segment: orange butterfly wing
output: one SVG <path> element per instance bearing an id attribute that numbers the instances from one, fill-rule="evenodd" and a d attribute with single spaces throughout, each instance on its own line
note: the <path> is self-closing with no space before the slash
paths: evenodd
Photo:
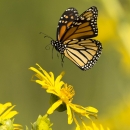
<path id="1" fill-rule="evenodd" d="M 70 26 L 69 25 L 68 29 L 66 29 L 64 33 L 60 39 L 60 41 L 64 42 L 66 40 L 77 39 L 86 38 L 90 38 L 94 37 L 98 35 L 97 22 L 98 11 L 96 7 L 94 7 L 94 6 L 90 8 L 83 13 L 79 16 L 78 16 L 76 20 L 74 20 Z"/>
<path id="2" fill-rule="evenodd" d="M 70 26 L 73 22 L 73 21 L 77 19 L 78 15 L 78 13 L 76 9 L 74 8 L 68 8 L 62 15 L 60 18 L 57 29 L 57 39 L 59 42 L 64 35 L 66 31 Z"/>

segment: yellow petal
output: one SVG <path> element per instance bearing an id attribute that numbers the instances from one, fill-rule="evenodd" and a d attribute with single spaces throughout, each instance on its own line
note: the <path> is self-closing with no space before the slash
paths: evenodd
<path id="1" fill-rule="evenodd" d="M 57 78 L 56 77 L 55 84 L 59 83 L 65 72 L 64 71 L 62 72 L 61 73 Z"/>
<path id="2" fill-rule="evenodd" d="M 90 107 L 86 107 L 86 110 L 90 112 L 97 113 L 98 113 L 98 110 L 96 108 L 92 107 L 88 106 Z"/>
<path id="3" fill-rule="evenodd" d="M 39 79 L 41 79 L 45 77 L 40 71 L 33 67 L 28 68 L 36 73 L 35 76 L 39 78 Z M 39 77 L 39 76 L 40 76 L 41 77 Z"/>
<path id="4" fill-rule="evenodd" d="M 86 130 L 96 130 L 90 127 L 90 126 L 86 126 L 85 129 Z"/>
<path id="5" fill-rule="evenodd" d="M 56 102 L 48 109 L 47 114 L 52 114 L 56 108 L 60 106 L 62 104 L 62 100 L 59 100 Z"/>
<path id="6" fill-rule="evenodd" d="M 16 111 L 12 111 L 10 112 L 6 115 L 5 115 L 4 119 L 9 119 L 13 117 L 17 114 L 19 113 Z"/>
<path id="7" fill-rule="evenodd" d="M 6 119 L 7 119 L 11 118 L 17 114 L 19 113 L 16 111 L 10 111 L 16 106 L 13 106 L 10 108 L 1 115 L 1 118 Z"/>
<path id="8" fill-rule="evenodd" d="M 43 72 L 46 78 L 48 79 L 49 81 L 51 81 L 54 86 L 54 74 L 51 72 L 49 74 L 46 71 L 42 69 L 42 67 L 39 64 L 36 64 L 39 68 Z M 49 74 L 51 74 L 49 75 Z"/>
<path id="9" fill-rule="evenodd" d="M 72 113 L 70 108 L 69 105 L 66 104 L 67 108 L 68 121 L 68 124 L 71 124 L 73 122 Z"/>
<path id="10" fill-rule="evenodd" d="M 75 117 L 74 112 L 73 114 L 73 118 L 76 125 L 77 126 L 76 129 L 80 129 L 80 126 L 76 118 Z"/>
<path id="11" fill-rule="evenodd" d="M 47 89 L 48 89 L 50 85 L 46 84 L 44 81 L 38 80 L 36 80 L 34 81 L 42 86 L 42 88 Z"/>
<path id="12" fill-rule="evenodd" d="M 100 130 L 104 130 L 103 126 L 100 124 Z"/>
<path id="13" fill-rule="evenodd" d="M 76 112 L 82 114 L 86 114 L 86 109 L 83 107 L 79 105 L 70 103 L 70 107 Z"/>
<path id="14" fill-rule="evenodd" d="M 93 129 L 95 130 L 99 130 L 95 123 L 93 121 L 92 123 Z M 102 129 L 101 128 L 101 130 L 102 130 Z"/>
<path id="15" fill-rule="evenodd" d="M 55 87 L 56 87 L 58 91 L 62 88 L 60 87 L 65 83 L 62 81 L 60 81 L 62 78 L 64 74 L 64 71 L 62 72 L 61 73 L 56 79 L 55 82 Z"/>
<path id="16" fill-rule="evenodd" d="M 18 127 L 23 127 L 19 124 L 13 124 L 13 126 Z"/>
<path id="17" fill-rule="evenodd" d="M 39 70 L 33 67 L 28 68 L 36 73 L 32 78 L 32 81 L 34 81 L 39 84 L 43 86 L 42 87 L 47 89 L 48 87 L 46 85 L 50 86 L 54 86 L 54 76 L 52 72 L 48 73 L 44 70 L 37 64 L 36 64 L 39 68 Z M 40 80 L 34 80 L 34 76 L 38 78 Z M 41 71 L 43 72 L 40 72 Z"/>
<path id="18" fill-rule="evenodd" d="M 81 130 L 80 127 L 81 126 L 76 126 L 76 130 Z"/>
<path id="19" fill-rule="evenodd" d="M 35 72 L 36 74 L 34 76 L 36 76 L 38 79 L 43 80 L 43 79 L 45 80 L 48 81 L 48 76 L 50 75 L 45 71 L 41 67 L 40 69 L 42 69 L 43 73 L 41 72 L 37 69 L 33 67 L 30 67 L 29 69 Z M 44 75 L 44 74 L 46 74 Z M 32 80 L 34 80 L 32 79 Z M 43 73 L 44 73 L 44 74 Z M 34 81 L 35 81 L 35 80 Z"/>
<path id="20" fill-rule="evenodd" d="M 48 88 L 46 91 L 48 93 L 53 94 L 57 96 L 59 96 L 55 90 L 55 89 Z"/>
<path id="21" fill-rule="evenodd" d="M 0 104 L 0 114 L 2 114 L 8 107 L 12 106 L 12 105 L 9 101 L 8 103 L 2 104 Z"/>
<path id="22" fill-rule="evenodd" d="M 49 72 L 51 79 L 53 82 L 54 85 L 54 74 L 51 72 Z"/>

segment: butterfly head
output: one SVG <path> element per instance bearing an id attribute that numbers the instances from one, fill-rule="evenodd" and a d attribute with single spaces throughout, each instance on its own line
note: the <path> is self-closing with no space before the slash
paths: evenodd
<path id="1" fill-rule="evenodd" d="M 63 54 L 66 47 L 67 46 L 62 43 L 63 42 L 51 40 L 51 45 L 55 47 L 55 48 L 59 53 Z"/>

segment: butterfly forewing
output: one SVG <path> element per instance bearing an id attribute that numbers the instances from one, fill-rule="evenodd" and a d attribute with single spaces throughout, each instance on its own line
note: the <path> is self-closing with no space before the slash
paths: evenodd
<path id="1" fill-rule="evenodd" d="M 100 42 L 96 40 L 90 39 L 81 39 L 79 40 L 75 39 L 73 40 L 67 42 L 69 43 L 66 43 L 67 47 L 64 52 L 65 56 L 75 63 L 80 69 L 85 70 L 92 68 L 93 66 L 96 62 L 100 56 L 102 48 L 102 46 Z"/>
<path id="2" fill-rule="evenodd" d="M 57 29 L 57 40 L 60 41 L 66 31 L 69 26 L 70 28 L 70 26 L 73 22 L 76 18 L 77 20 L 78 14 L 78 13 L 76 9 L 74 8 L 68 8 L 62 15 L 60 18 Z"/>
<path id="3" fill-rule="evenodd" d="M 84 12 L 79 16 L 78 16 L 76 20 L 73 21 L 73 22 L 70 26 L 66 31 L 64 35 L 64 37 L 62 37 L 61 41 L 69 40 L 70 38 L 70 40 L 73 39 L 90 38 L 94 37 L 98 35 L 97 22 L 97 18 L 98 12 L 97 8 L 93 6 L 93 7 L 90 8 Z"/>
<path id="4" fill-rule="evenodd" d="M 79 16 L 81 20 L 82 18 L 83 20 L 83 16 L 86 20 L 90 21 L 88 20 L 93 20 L 93 22 L 96 26 L 97 25 L 97 21 L 98 11 L 96 7 L 94 6 L 91 7 L 84 12 Z"/>

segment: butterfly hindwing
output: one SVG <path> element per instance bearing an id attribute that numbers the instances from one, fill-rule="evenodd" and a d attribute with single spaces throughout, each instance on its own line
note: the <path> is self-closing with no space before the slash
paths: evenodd
<path id="1" fill-rule="evenodd" d="M 78 16 L 76 20 L 74 20 L 72 24 L 70 26 L 66 31 L 64 35 L 64 37 L 62 37 L 62 41 L 74 39 L 89 38 L 90 38 L 94 37 L 98 35 L 97 22 L 98 11 L 96 7 L 94 6 L 92 7 L 91 7 L 80 15 L 81 16 Z"/>
<path id="2" fill-rule="evenodd" d="M 76 18 L 77 20 L 78 14 L 78 13 L 76 9 L 74 8 L 68 8 L 62 15 L 60 18 L 57 29 L 57 40 L 60 41 L 66 31 L 69 26 L 70 28 L 70 26 L 73 22 Z"/>
<path id="3" fill-rule="evenodd" d="M 100 56 L 102 48 L 102 46 L 100 42 L 96 40 L 90 39 L 83 39 L 77 40 L 79 39 L 75 39 L 71 40 L 68 40 L 68 43 L 66 43 L 66 47 L 67 46 L 64 52 L 65 56 L 68 58 L 77 65 L 80 69 L 85 70 L 92 68 L 93 66 L 96 62 Z"/>

